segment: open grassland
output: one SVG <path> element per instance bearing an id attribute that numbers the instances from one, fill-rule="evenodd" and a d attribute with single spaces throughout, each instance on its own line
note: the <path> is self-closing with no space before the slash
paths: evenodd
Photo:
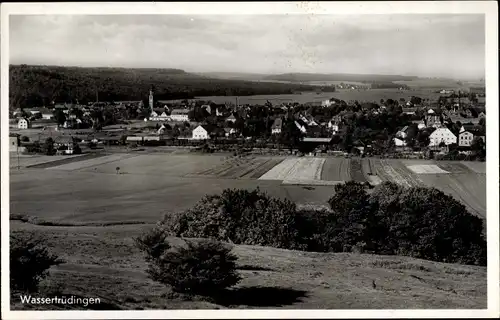
<path id="1" fill-rule="evenodd" d="M 37 231 L 46 238 L 48 247 L 67 262 L 51 269 L 49 278 L 42 283 L 42 287 L 61 288 L 62 294 L 92 297 L 100 297 L 106 309 L 199 309 L 252 308 L 323 309 L 446 309 L 478 309 L 487 307 L 487 285 L 486 268 L 433 262 L 405 257 L 342 253 L 321 253 L 303 252 L 255 246 L 237 245 L 233 249 L 238 258 L 238 270 L 242 276 L 242 281 L 218 299 L 211 301 L 198 297 L 190 299 L 169 295 L 163 286 L 150 280 L 145 273 L 146 266 L 142 254 L 134 247 L 132 239 L 153 226 L 150 225 L 130 225 L 99 227 L 68 227 L 40 226 L 12 221 L 11 229 L 15 231 Z M 22 305 L 16 296 L 12 302 L 12 309 L 37 308 Z M 181 243 L 181 239 L 171 238 L 172 243 Z M 75 305 L 66 307 L 82 308 Z"/>
<path id="2" fill-rule="evenodd" d="M 166 213 L 189 208 L 207 194 L 217 194 L 227 188 L 254 189 L 258 187 L 272 196 L 287 199 L 300 204 L 325 204 L 333 192 L 332 187 L 320 186 L 310 189 L 297 186 L 282 186 L 280 181 L 269 181 L 246 179 L 210 179 L 199 177 L 183 177 L 148 174 L 125 174 L 39 169 L 25 169 L 10 175 L 10 209 L 12 214 L 21 214 L 59 222 L 88 222 L 117 223 L 138 221 L 143 222 L 156 222 Z"/>

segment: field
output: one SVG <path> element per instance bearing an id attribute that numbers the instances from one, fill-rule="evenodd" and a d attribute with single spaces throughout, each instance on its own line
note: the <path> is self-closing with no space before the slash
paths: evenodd
<path id="1" fill-rule="evenodd" d="M 148 279 L 145 271 L 146 267 L 142 254 L 134 247 L 132 238 L 138 236 L 153 225 L 126 225 L 101 227 L 89 226 L 60 227 L 54 226 L 42 226 L 12 221 L 11 228 L 18 231 L 34 231 L 43 235 L 52 251 L 61 256 L 67 262 L 51 269 L 49 278 L 42 285 L 46 287 L 56 288 L 62 285 L 62 294 L 100 298 L 106 309 L 211 309 L 244 308 L 331 309 L 407 309 L 430 308 L 435 309 L 486 308 L 486 268 L 440 263 L 404 257 L 341 253 L 328 254 L 283 250 L 267 247 L 236 245 L 233 250 L 238 257 L 238 270 L 242 277 L 242 282 L 215 301 L 206 301 L 200 298 L 188 299 L 165 296 L 166 288 Z M 20 304 L 17 297 L 12 304 L 13 309 L 35 308 Z M 173 238 L 174 243 L 182 240 Z"/>
<path id="2" fill-rule="evenodd" d="M 192 205 L 207 193 L 216 193 L 225 188 L 254 188 L 258 186 L 272 195 L 289 199 L 299 204 L 325 205 L 333 191 L 332 186 L 343 181 L 371 182 L 374 186 L 384 181 L 391 181 L 406 186 L 424 186 L 435 187 L 461 201 L 471 212 L 486 217 L 486 186 L 485 163 L 363 158 L 334 158 L 250 156 L 239 157 L 215 155 L 172 154 L 162 153 L 138 154 L 114 153 L 109 155 L 69 157 L 34 156 L 21 158 L 21 170 L 17 170 L 17 158 L 11 155 L 12 208 L 26 214 L 38 216 L 42 206 L 36 203 L 42 201 L 52 208 L 53 198 L 59 201 L 49 213 L 41 214 L 65 220 L 101 221 L 112 220 L 143 221 L 150 222 L 160 216 L 162 212 L 180 210 Z M 113 204 L 105 204 L 109 197 L 116 200 Z M 23 169 L 26 165 L 36 165 L 37 168 Z M 82 205 L 74 207 L 73 202 L 80 200 Z M 135 215 L 134 210 L 147 213 Z M 144 201 L 150 197 L 156 201 Z M 200 187 L 193 188 L 193 184 Z"/>
<path id="3" fill-rule="evenodd" d="M 166 214 L 189 208 L 207 194 L 216 194 L 227 188 L 260 189 L 271 196 L 288 199 L 301 206 L 324 207 L 333 193 L 333 184 L 353 179 L 367 181 L 388 180 L 407 185 L 423 185 L 436 186 L 476 210 L 477 215 L 485 216 L 485 179 L 484 164 L 397 160 L 326 158 L 292 158 L 255 156 L 239 157 L 216 155 L 135 154 L 117 153 L 97 157 L 54 161 L 55 157 L 39 156 L 37 162 L 47 162 L 42 167 L 11 169 L 10 182 L 11 231 L 39 231 L 47 240 L 50 248 L 62 256 L 66 263 L 52 269 L 49 284 L 64 285 L 65 294 L 101 297 L 108 308 L 144 309 L 167 308 L 269 308 L 273 307 L 350 309 L 377 308 L 484 308 L 486 304 L 486 268 L 438 263 L 402 257 L 348 254 L 327 254 L 300 252 L 263 247 L 234 246 L 244 280 L 222 300 L 208 302 L 197 299 L 191 301 L 163 296 L 164 288 L 146 278 L 144 259 L 133 245 L 132 238 L 158 221 Z M 449 174 L 417 174 L 407 167 L 436 165 Z M 20 308 L 20 304 L 14 301 L 14 308 Z"/>
<path id="4" fill-rule="evenodd" d="M 211 101 L 218 103 L 235 103 L 238 97 L 238 104 L 265 104 L 267 100 L 276 104 L 280 103 L 295 102 L 302 103 L 322 101 L 333 97 L 339 99 L 347 101 L 353 100 L 374 102 L 378 102 L 382 99 L 391 99 L 398 100 L 401 98 L 408 100 L 413 96 L 418 96 L 424 99 L 428 99 L 435 100 L 439 98 L 440 94 L 435 92 L 437 88 L 415 88 L 411 90 L 401 91 L 397 89 L 383 89 L 357 90 L 338 90 L 335 92 L 326 92 L 317 94 L 313 92 L 304 92 L 301 94 L 264 95 L 244 96 L 213 96 L 197 97 L 198 100 Z"/>

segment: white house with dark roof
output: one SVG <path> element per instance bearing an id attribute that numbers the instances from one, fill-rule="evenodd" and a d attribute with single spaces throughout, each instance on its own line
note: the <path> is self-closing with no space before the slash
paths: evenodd
<path id="1" fill-rule="evenodd" d="M 20 118 L 22 119 L 19 119 L 17 127 L 19 128 L 17 129 L 27 129 L 31 128 L 31 124 L 29 120 L 25 118 Z"/>
<path id="2" fill-rule="evenodd" d="M 192 132 L 192 139 L 195 140 L 205 140 L 210 139 L 212 135 L 216 133 L 217 129 L 217 128 L 211 125 L 204 124 L 196 127 Z"/>
<path id="3" fill-rule="evenodd" d="M 281 118 L 276 118 L 274 121 L 273 125 L 271 127 L 271 133 L 274 134 L 280 134 L 282 131 L 283 122 Z"/>
<path id="4" fill-rule="evenodd" d="M 430 141 L 429 146 L 439 146 L 442 142 L 446 145 L 451 145 L 449 144 L 457 143 L 457 138 L 453 133 L 452 131 L 445 127 L 440 127 L 442 128 L 437 128 L 429 137 Z"/>

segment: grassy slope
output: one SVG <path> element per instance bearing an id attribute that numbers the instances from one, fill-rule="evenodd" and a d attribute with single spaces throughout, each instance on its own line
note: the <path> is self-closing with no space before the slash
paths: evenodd
<path id="1" fill-rule="evenodd" d="M 335 254 L 310 253 L 255 246 L 235 246 L 234 251 L 239 259 L 243 281 L 223 298 L 211 302 L 198 298 L 188 301 L 182 297 L 168 296 L 164 287 L 149 280 L 144 272 L 146 266 L 140 253 L 134 246 L 131 238 L 148 229 L 152 225 L 130 225 L 99 227 L 51 227 L 11 221 L 11 230 L 36 231 L 46 236 L 48 246 L 68 262 L 50 270 L 50 277 L 43 286 L 56 287 L 64 283 L 62 293 L 91 297 L 99 296 L 111 308 L 139 309 L 214 308 L 254 308 L 259 307 L 356 309 L 361 308 L 486 308 L 486 268 L 439 263 L 403 257 L 339 253 Z M 13 302 L 13 309 L 23 308 L 19 302 Z"/>

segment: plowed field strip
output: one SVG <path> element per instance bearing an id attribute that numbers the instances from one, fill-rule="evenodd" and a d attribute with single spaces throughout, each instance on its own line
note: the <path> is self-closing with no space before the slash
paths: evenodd
<path id="1" fill-rule="evenodd" d="M 440 168 L 453 174 L 473 173 L 475 173 L 468 168 L 468 167 L 460 163 L 448 163 L 438 162 L 437 164 Z"/>
<path id="2" fill-rule="evenodd" d="M 250 178 L 254 179 L 258 179 L 263 175 L 274 167 L 280 164 L 283 160 L 284 159 L 269 159 L 267 162 L 263 163 L 260 167 L 255 169 L 255 171 L 250 174 L 249 175 Z"/>
<path id="3" fill-rule="evenodd" d="M 392 181 L 403 186 L 410 187 L 412 186 L 410 182 L 409 182 L 394 169 L 387 160 L 381 160 L 381 163 L 382 167 Z"/>
<path id="4" fill-rule="evenodd" d="M 260 161 L 253 159 L 249 161 L 241 163 L 234 163 L 234 166 L 231 167 L 227 170 L 221 173 L 217 175 L 220 177 L 240 178 L 239 177 L 242 172 L 255 165 Z"/>
<path id="5" fill-rule="evenodd" d="M 352 180 L 359 182 L 363 182 L 362 183 L 367 181 L 363 173 L 360 159 L 351 159 L 350 164 L 351 174 Z"/>
<path id="6" fill-rule="evenodd" d="M 286 159 L 261 176 L 259 179 L 262 180 L 284 180 L 287 176 L 293 169 L 298 163 L 299 159 L 293 158 L 291 159 Z"/>

